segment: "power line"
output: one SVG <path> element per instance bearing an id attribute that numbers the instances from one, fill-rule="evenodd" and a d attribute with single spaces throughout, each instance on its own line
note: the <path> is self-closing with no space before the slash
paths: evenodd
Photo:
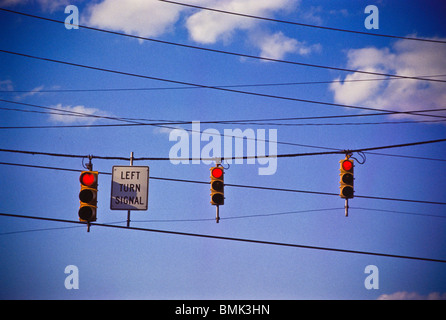
<path id="1" fill-rule="evenodd" d="M 446 141 L 446 139 L 438 139 L 434 140 L 431 140 L 400 144 L 366 148 L 346 150 L 328 151 L 324 152 L 302 153 L 298 153 L 258 156 L 223 157 L 225 160 L 248 159 L 269 158 L 271 157 L 276 158 L 282 158 L 306 156 L 324 155 L 337 154 L 354 153 L 385 149 L 394 148 L 405 147 L 428 144 L 437 143 Z M 0 152 L 6 152 L 26 154 L 51 156 L 55 157 L 84 158 L 90 157 L 93 159 L 130 161 L 129 157 L 108 156 L 86 155 L 82 155 L 68 154 L 21 150 L 0 148 Z M 182 160 L 186 161 L 197 160 L 205 160 L 210 161 L 215 160 L 215 157 L 211 158 L 180 158 L 160 157 L 141 157 L 132 159 L 135 161 L 161 161 Z"/>
<path id="2" fill-rule="evenodd" d="M 84 68 L 99 71 L 135 77 L 159 81 L 192 86 L 203 88 L 235 93 L 261 97 L 279 99 L 289 101 L 293 101 L 316 104 L 349 108 L 364 110 L 369 110 L 385 112 L 395 112 L 392 110 L 371 108 L 334 103 L 316 101 L 307 99 L 303 99 L 280 96 L 261 93 L 244 91 L 205 85 L 181 81 L 150 76 L 120 71 L 98 67 L 58 60 L 54 59 L 46 58 L 0 49 L 0 52 L 44 61 L 62 64 L 71 66 Z M 437 117 L 444 118 L 443 116 L 433 115 L 423 115 L 421 116 Z M 419 114 L 412 112 L 403 112 L 403 113 L 419 115 Z M 436 81 L 446 82 L 446 80 L 438 80 Z"/>
<path id="3" fill-rule="evenodd" d="M 292 127 L 305 126 L 340 126 L 363 125 L 412 124 L 445 122 L 446 119 L 432 120 L 416 120 L 394 121 L 366 122 L 359 122 L 311 123 L 288 123 L 266 122 L 271 120 L 265 119 L 259 120 L 237 120 L 233 121 L 229 120 L 217 121 L 200 121 L 200 124 L 214 124 L 218 125 L 225 124 L 253 125 L 272 126 L 288 126 Z M 136 123 L 114 124 L 92 124 L 64 125 L 44 125 L 22 126 L 0 126 L 0 130 L 27 129 L 51 129 L 74 128 L 97 128 L 120 127 L 158 126 L 167 127 L 166 125 L 190 124 L 194 121 L 187 121 L 167 122 L 170 120 L 161 120 L 164 122 L 152 123 Z M 13 111 L 29 113 L 69 116 L 88 117 L 88 114 L 83 115 L 69 114 L 62 112 L 57 112 L 28 110 L 12 108 L 0 107 L 0 110 Z M 344 117 L 383 115 L 388 115 L 386 114 L 379 113 L 375 114 L 344 115 Z M 322 116 L 320 117 L 311 117 L 314 118 L 336 118 L 339 116 Z M 278 119 L 275 121 L 286 121 L 289 119 L 283 118 L 282 119 Z M 111 120 L 120 120 L 117 118 L 106 117 Z M 436 111 L 441 111 L 444 109 L 439 109 L 435 110 L 429 110 L 429 112 Z M 144 121 L 155 121 L 157 120 L 144 119 L 140 119 Z M 419 112 L 426 112 L 428 111 L 422 110 Z M 130 118 L 122 118 L 122 120 L 128 119 Z M 299 118 L 294 118 L 294 120 L 299 120 Z M 94 117 L 96 115 L 92 114 L 90 115 Z M 192 130 L 190 131 L 194 132 L 197 130 Z M 276 143 L 284 143 L 279 141 Z"/>
<path id="4" fill-rule="evenodd" d="M 137 118 L 103 116 L 94 114 L 51 107 L 47 107 L 39 105 L 3 99 L 0 99 L 0 102 L 10 103 L 12 104 L 28 106 L 41 109 L 49 110 L 58 112 L 41 112 L 19 109 L 6 108 L 2 107 L 0 109 L 27 112 L 62 115 L 85 117 L 90 117 L 100 119 L 107 119 L 130 123 L 134 125 L 158 125 L 155 123 L 142 123 L 139 121 L 146 121 L 151 122 L 155 121 L 162 122 L 163 125 L 191 124 L 194 121 L 188 120 L 176 120 Z M 396 114 L 421 115 L 420 113 L 445 111 L 446 108 L 438 108 L 436 109 L 415 110 L 403 111 L 381 111 L 378 113 L 367 113 L 343 115 L 313 116 L 309 117 L 294 117 L 280 118 L 258 119 L 221 120 L 200 121 L 201 124 L 257 124 L 258 122 L 275 121 L 315 120 L 324 119 L 345 118 L 356 117 L 373 116 L 394 115 Z M 436 117 L 446 119 L 446 116 L 432 115 L 425 115 L 423 116 Z"/>
<path id="5" fill-rule="evenodd" d="M 226 51 L 195 46 L 172 42 L 149 38 L 113 31 L 96 28 L 82 25 L 77 25 L 78 27 L 91 30 L 122 36 L 143 40 L 151 41 L 159 43 L 178 46 L 186 48 L 196 49 L 211 52 L 224 54 L 267 61 L 291 64 L 296 65 L 317 68 L 347 72 L 351 72 L 365 74 L 406 79 L 440 82 L 446 82 L 446 80 L 433 79 L 399 75 L 359 70 L 314 64 L 305 63 L 285 60 L 269 58 L 245 54 Z M 18 14 L 25 16 L 44 20 L 63 24 L 66 22 L 29 14 L 12 10 L 0 8 L 1 12 L 2 11 Z M 186 83 L 177 83 L 181 85 Z"/>
<path id="6" fill-rule="evenodd" d="M 324 155 L 337 154 L 354 153 L 385 149 L 394 148 L 405 147 L 428 144 L 437 143 L 446 141 L 446 139 L 437 139 L 435 140 L 431 140 L 400 144 L 375 147 L 353 149 L 349 150 L 342 150 L 321 152 L 305 153 L 298 153 L 258 156 L 223 157 L 225 160 L 248 159 L 269 158 L 271 157 L 276 158 L 282 158 L 306 156 Z M 81 155 L 57 153 L 53 153 L 36 151 L 32 151 L 0 148 L 0 152 L 6 152 L 26 154 L 39 155 L 58 157 L 80 158 L 81 159 L 89 157 L 93 159 L 112 160 L 117 160 L 130 161 L 129 157 L 108 156 L 86 155 Z M 205 160 L 210 161 L 215 160 L 215 157 L 211 158 L 180 158 L 160 157 L 141 157 L 132 159 L 135 161 L 161 161 L 182 160 L 186 161 L 197 160 Z"/>
<path id="7" fill-rule="evenodd" d="M 0 129 L 25 129 L 70 128 L 96 127 L 145 126 L 149 125 L 173 129 L 177 128 L 167 126 L 167 124 L 190 124 L 194 121 L 181 121 L 167 120 L 136 118 L 127 118 L 106 116 L 102 116 L 49 107 L 26 103 L 0 99 L 0 101 L 10 103 L 58 111 L 64 113 L 58 113 L 6 108 L 0 107 L 0 109 L 37 113 L 52 114 L 99 118 L 128 122 L 129 124 L 79 125 L 63 125 L 57 126 L 53 125 L 41 126 L 30 126 L 0 127 Z M 243 120 L 227 120 L 201 121 L 200 124 L 253 124 L 249 121 L 272 121 L 301 120 L 351 117 L 368 116 L 376 116 L 390 114 L 412 113 L 416 112 L 420 113 L 427 112 L 442 111 L 446 109 L 433 109 L 429 110 L 415 110 L 404 112 L 400 112 L 396 111 L 391 113 L 374 113 L 350 115 L 312 116 L 314 117 L 296 117 L 269 119 Z M 438 161 L 446 161 L 443 159 L 436 159 L 432 158 L 378 153 L 374 152 L 366 152 L 370 154 L 408 158 L 420 159 Z M 316 148 L 320 149 L 341 151 L 341 149 L 324 147 L 293 143 L 289 142 L 277 141 L 277 144 L 291 145 L 295 146 Z M 159 121 L 162 123 L 142 123 L 137 121 Z M 183 129 L 187 131 L 203 133 L 202 131 L 187 129 Z M 420 122 L 438 122 L 436 121 L 417 121 Z M 244 138 L 242 137 L 234 136 L 234 138 Z M 263 140 L 267 142 L 270 140 Z M 248 136 L 246 139 L 250 139 Z"/>
<path id="8" fill-rule="evenodd" d="M 429 39 L 423 38 L 409 37 L 393 35 L 385 34 L 380 34 L 368 32 L 352 30 L 331 27 L 300 23 L 298 22 L 282 20 L 252 15 L 240 13 L 224 10 L 206 7 L 167 0 L 157 0 L 159 1 L 172 4 L 204 10 L 209 11 L 232 15 L 261 20 L 280 23 L 313 28 L 350 33 L 372 36 L 392 38 L 408 40 L 428 42 L 445 44 L 446 41 L 442 40 Z"/>
<path id="9" fill-rule="evenodd" d="M 440 259 L 427 258 L 393 254 L 344 249 L 297 244 L 278 242 L 251 239 L 220 236 L 204 234 L 190 233 L 174 231 L 123 226 L 97 223 L 92 221 L 89 225 L 93 226 L 140 231 L 164 234 L 183 236 L 204 238 L 208 239 L 221 240 L 259 244 L 277 246 L 289 247 L 325 251 L 356 254 L 378 256 L 405 259 L 434 262 L 446 263 L 446 260 Z M 36 216 L 32 216 L 4 213 L 0 213 L 0 216 L 20 218 L 66 223 L 79 224 L 87 224 L 84 222 Z"/>
<path id="10" fill-rule="evenodd" d="M 250 185 L 230 184 L 225 184 L 225 187 L 234 187 L 252 189 L 297 193 L 313 194 L 318 195 L 335 196 L 339 197 L 338 193 L 315 191 L 302 190 L 294 189 L 273 187 L 257 186 Z M 392 198 L 385 197 L 371 196 L 355 195 L 356 198 L 361 198 L 377 200 L 395 201 L 404 202 L 416 203 L 429 204 L 446 205 L 446 202 L 433 201 L 419 200 L 410 199 Z M 31 165 L 14 163 L 0 162 L 0 165 L 7 165 L 14 166 L 57 170 L 75 172 L 81 172 L 82 170 L 44 166 L 36 165 Z M 186 179 L 170 178 L 151 176 L 150 179 L 155 180 L 159 180 L 175 182 L 191 183 L 209 185 L 209 182 Z M 99 174 L 104 175 L 112 175 L 108 172 L 99 172 Z"/>
<path id="11" fill-rule="evenodd" d="M 184 86 L 180 86 L 174 87 L 170 86 L 168 87 L 156 87 L 134 88 L 107 88 L 85 89 L 44 89 L 36 91 L 34 90 L 0 90 L 1 93 L 66 93 L 89 92 L 110 92 L 133 91 L 153 91 L 172 90 L 203 89 L 198 87 Z M 328 84 L 335 83 L 343 83 L 366 82 L 379 81 L 402 80 L 406 80 L 408 79 L 394 78 L 389 77 L 387 78 L 353 79 L 338 80 L 314 81 L 291 82 L 279 83 L 269 83 L 247 84 L 223 85 L 212 85 L 216 87 L 227 88 L 257 87 L 291 86 L 298 85 Z M 445 73 L 440 75 L 430 75 L 416 76 L 422 78 L 446 77 Z"/>

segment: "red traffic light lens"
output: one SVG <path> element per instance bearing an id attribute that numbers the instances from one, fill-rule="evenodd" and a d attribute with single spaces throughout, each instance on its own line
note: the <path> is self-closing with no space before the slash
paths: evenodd
<path id="1" fill-rule="evenodd" d="M 80 178 L 80 182 L 85 186 L 89 186 L 87 187 L 93 186 L 96 182 L 96 177 L 94 174 L 90 173 L 86 172 L 88 173 L 83 173 Z"/>
<path id="2" fill-rule="evenodd" d="M 347 171 L 350 171 L 352 169 L 353 165 L 353 163 L 351 162 L 352 161 L 346 160 L 342 162 L 342 168 Z"/>
<path id="3" fill-rule="evenodd" d="M 217 179 L 222 177 L 223 175 L 223 170 L 221 168 L 218 167 L 214 168 L 211 172 L 212 176 Z"/>

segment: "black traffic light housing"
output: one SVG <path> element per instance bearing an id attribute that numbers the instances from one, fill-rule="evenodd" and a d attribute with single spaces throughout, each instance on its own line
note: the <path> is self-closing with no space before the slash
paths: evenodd
<path id="1" fill-rule="evenodd" d="M 354 197 L 354 164 L 353 160 L 347 157 L 346 159 L 340 161 L 340 197 L 346 199 L 350 199 Z"/>
<path id="2" fill-rule="evenodd" d="M 216 206 L 224 205 L 224 170 L 222 166 L 217 165 L 217 166 L 210 168 L 210 175 L 211 181 L 210 183 L 211 199 L 210 203 L 213 205 L 218 205 Z"/>
<path id="3" fill-rule="evenodd" d="M 80 206 L 78 214 L 80 221 L 89 222 L 96 221 L 97 211 L 98 174 L 97 171 L 82 171 L 79 179 L 81 185 L 81 189 L 79 193 Z"/>

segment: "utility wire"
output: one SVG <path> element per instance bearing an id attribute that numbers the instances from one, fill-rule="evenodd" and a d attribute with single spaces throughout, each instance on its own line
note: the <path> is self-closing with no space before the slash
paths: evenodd
<path id="1" fill-rule="evenodd" d="M 62 64 L 71 66 L 84 68 L 99 71 L 135 77 L 159 81 L 197 87 L 222 91 L 268 98 L 279 99 L 289 101 L 293 101 L 331 106 L 364 110 L 369 110 L 385 112 L 395 112 L 392 110 L 371 108 L 334 103 L 316 101 L 307 99 L 303 99 L 280 96 L 260 93 L 237 90 L 233 89 L 210 86 L 199 84 L 175 80 L 156 77 L 138 74 L 91 66 L 64 61 L 54 59 L 46 58 L 0 49 L 0 52 L 44 61 Z M 443 118 L 443 116 L 433 115 L 424 115 L 422 116 L 439 117 Z M 411 112 L 403 112 L 405 113 L 419 115 L 419 114 Z M 446 80 L 435 80 L 437 81 L 446 82 Z M 407 76 L 402 78 L 408 78 Z"/>
<path id="2" fill-rule="evenodd" d="M 352 30 L 331 27 L 300 23 L 298 22 L 282 20 L 252 15 L 240 13 L 224 10 L 206 7 L 167 0 L 157 0 L 162 2 L 188 7 L 209 11 L 232 15 L 248 18 L 280 23 L 313 28 L 350 33 L 372 36 L 392 38 L 408 40 L 428 42 L 445 44 L 446 41 L 442 40 L 431 39 L 401 36 L 385 34 L 380 34 L 368 32 Z"/>
<path id="3" fill-rule="evenodd" d="M 335 193 L 315 191 L 302 190 L 283 188 L 274 187 L 256 186 L 251 185 L 229 184 L 225 184 L 225 187 L 234 187 L 252 189 L 297 193 L 313 194 L 320 195 L 335 196 L 339 196 L 339 194 Z M 429 204 L 446 205 L 446 202 L 431 201 L 408 199 L 393 198 L 373 196 L 369 196 L 355 195 L 356 198 L 363 198 L 377 200 L 395 201 L 415 203 Z M 7 165 L 14 166 L 57 170 L 73 172 L 80 172 L 84 170 L 81 170 L 44 166 L 13 163 L 1 162 L 0 161 L 0 165 Z M 170 178 L 151 176 L 150 179 L 155 180 L 159 180 L 175 182 L 191 183 L 209 185 L 209 182 L 193 180 L 182 179 L 174 178 Z M 112 175 L 108 172 L 99 172 L 99 174 L 104 175 Z"/>
<path id="4" fill-rule="evenodd" d="M 437 140 L 432 140 L 384 146 L 356 149 L 320 152 L 306 153 L 297 153 L 285 154 L 258 156 L 223 157 L 227 160 L 246 159 L 271 158 L 287 158 L 305 156 L 325 155 L 336 154 L 354 153 L 394 148 L 405 147 L 428 144 L 437 143 L 446 141 L 446 139 L 435 139 Z M 26 154 L 51 156 L 56 157 L 83 158 L 91 157 L 93 159 L 130 161 L 129 157 L 106 156 L 88 155 L 82 155 L 68 154 L 21 150 L 0 148 L 0 152 L 6 152 Z M 141 157 L 139 158 L 133 158 L 134 161 L 166 161 L 177 160 L 181 161 L 202 160 L 210 161 L 215 160 L 215 157 L 211 158 L 181 158 L 159 157 Z"/>
<path id="5" fill-rule="evenodd" d="M 190 233 L 174 231 L 123 226 L 91 222 L 90 225 L 93 226 L 140 231 L 181 236 L 196 237 L 210 239 L 231 241 L 258 244 L 289 247 L 307 249 L 326 251 L 335 252 L 356 254 L 378 256 L 405 259 L 424 261 L 433 262 L 446 263 L 446 260 L 411 256 L 382 253 L 354 250 L 334 248 L 315 246 L 297 244 L 278 242 L 251 239 L 220 236 L 204 234 Z M 84 222 L 36 216 L 32 216 L 4 213 L 0 213 L 0 216 L 30 219 L 47 221 L 88 225 Z"/>
<path id="6" fill-rule="evenodd" d="M 435 109 L 416 110 L 402 111 L 397 111 L 373 113 L 367 113 L 343 115 L 314 116 L 308 117 L 294 117 L 280 118 L 258 119 L 221 120 L 200 121 L 201 124 L 243 124 L 248 123 L 250 124 L 258 122 L 275 121 L 309 120 L 329 119 L 371 116 L 377 116 L 403 114 L 412 115 L 421 115 L 420 113 L 445 111 L 446 108 L 439 108 Z M 186 120 L 176 120 L 136 118 L 105 116 L 82 112 L 77 112 L 69 110 L 51 107 L 47 107 L 39 105 L 3 99 L 0 99 L 0 102 L 10 103 L 12 104 L 28 106 L 41 109 L 49 110 L 54 112 L 46 112 L 50 114 L 65 115 L 69 116 L 90 117 L 100 119 L 107 119 L 130 123 L 137 125 L 155 125 L 152 123 L 144 123 L 149 122 L 157 121 L 167 125 L 178 124 L 190 124 L 194 121 Z M 446 116 L 436 115 L 423 115 L 425 116 L 436 117 L 446 119 Z M 1 107 L 2 110 L 10 110 L 19 111 L 23 109 L 12 109 Z M 34 112 L 27 110 L 23 110 L 23 112 Z M 143 123 L 139 122 L 141 121 L 146 121 Z"/>
<path id="7" fill-rule="evenodd" d="M 337 126 L 360 125 L 372 125 L 395 124 L 409 124 L 430 123 L 445 122 L 446 118 L 437 120 L 416 120 L 394 121 L 366 122 L 352 122 L 348 123 L 344 122 L 326 123 L 288 123 L 266 122 L 271 120 L 267 119 L 253 120 L 242 120 L 200 121 L 200 124 L 214 124 L 218 125 L 227 124 L 274 126 L 287 126 L 291 127 L 306 126 Z M 154 126 L 161 126 L 167 128 L 167 125 L 192 124 L 194 121 L 179 121 L 175 122 L 167 120 L 160 120 L 164 122 L 112 124 L 93 124 L 61 125 L 44 125 L 22 126 L 0 126 L 0 130 L 19 129 L 50 129 L 73 128 L 96 128 L 119 127 Z M 78 115 L 63 112 L 68 110 L 58 109 L 62 112 L 49 111 L 41 111 L 20 109 L 14 108 L 0 107 L 0 110 L 42 114 L 80 117 L 84 118 L 90 116 L 97 118 L 103 118 L 92 114 Z M 380 113 L 366 114 L 331 116 L 310 117 L 292 118 L 285 118 L 277 119 L 274 121 L 291 121 L 288 119 L 299 120 L 307 118 L 319 119 L 345 117 L 387 115 Z M 446 109 L 427 110 L 422 110 L 418 112 L 425 112 L 442 111 Z M 103 119 L 118 120 L 119 118 L 108 117 Z M 157 121 L 148 119 L 140 119 L 140 121 Z M 120 118 L 122 120 L 131 118 Z M 200 131 L 201 135 L 204 132 Z M 194 132 L 197 130 L 190 130 Z"/>
<path id="8" fill-rule="evenodd" d="M 226 51 L 207 48 L 160 40 L 113 31 L 96 28 L 82 25 L 75 25 L 81 28 L 112 34 L 143 40 L 178 46 L 188 48 L 202 50 L 210 52 L 218 53 L 242 57 L 246 58 L 250 58 L 268 61 L 284 63 L 309 67 L 326 69 L 346 72 L 350 72 L 382 76 L 418 80 L 440 82 L 446 82 L 446 80 L 433 79 L 416 77 L 399 75 L 359 70 L 314 64 L 305 63 L 292 61 L 269 58 L 245 54 Z M 38 16 L 12 10 L 0 8 L 1 11 L 12 13 L 53 22 L 63 24 L 66 22 L 53 19 Z M 178 84 L 185 84 L 187 83 L 182 83 L 178 82 Z"/>
<path id="9" fill-rule="evenodd" d="M 167 87 L 157 87 L 135 88 L 107 88 L 85 89 L 44 89 L 36 91 L 34 90 L 0 90 L 0 93 L 8 93 L 12 94 L 19 93 L 66 93 L 89 92 L 110 92 L 133 91 L 153 91 L 172 90 L 203 89 L 198 87 L 184 86 L 180 86 L 174 87 L 171 86 Z M 294 82 L 278 83 L 269 83 L 247 84 L 225 85 L 212 85 L 216 87 L 227 88 L 259 87 L 291 86 L 300 85 L 327 84 L 336 83 L 343 83 L 366 82 L 379 81 L 402 80 L 406 79 L 387 77 L 389 78 L 352 79 L 339 80 L 313 81 Z M 416 76 L 422 78 L 446 77 L 445 73 L 440 75 L 432 75 Z"/>

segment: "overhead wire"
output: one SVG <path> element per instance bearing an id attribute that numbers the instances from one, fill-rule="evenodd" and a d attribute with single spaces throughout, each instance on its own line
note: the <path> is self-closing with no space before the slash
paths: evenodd
<path id="1" fill-rule="evenodd" d="M 371 108 L 371 107 L 356 106 L 336 103 L 324 102 L 307 99 L 294 98 L 248 91 L 244 91 L 226 88 L 217 87 L 194 83 L 157 77 L 121 71 L 99 67 L 58 60 L 56 59 L 46 58 L 28 54 L 20 53 L 12 51 L 0 49 L 0 52 L 38 60 L 66 65 L 110 73 L 147 79 L 158 81 L 192 86 L 221 91 L 254 96 L 277 99 L 289 101 L 293 101 L 339 107 L 357 109 L 362 110 L 386 112 L 395 112 L 392 110 Z M 444 118 L 444 116 L 425 114 L 420 114 L 412 112 L 403 112 L 403 113 L 423 116 Z M 442 81 L 446 83 L 446 80 Z"/>
<path id="2" fill-rule="evenodd" d="M 291 25 L 305 27 L 321 29 L 340 32 L 351 33 L 370 36 L 392 38 L 398 39 L 418 41 L 436 43 L 446 44 L 445 40 L 434 39 L 413 37 L 393 35 L 388 34 L 376 33 L 346 29 L 324 26 L 303 23 L 292 21 L 283 20 L 241 13 L 237 12 L 213 8 L 190 4 L 169 0 L 158 0 L 158 1 L 172 4 L 182 6 L 203 10 L 225 14 L 248 18 Z"/>
<path id="3" fill-rule="evenodd" d="M 353 153 L 396 148 L 445 142 L 446 138 L 439 139 L 406 143 L 374 147 L 363 148 L 359 148 L 348 150 L 343 150 L 307 153 L 293 153 L 263 156 L 247 156 L 225 157 L 223 158 L 227 160 L 246 159 L 271 158 L 269 157 L 280 158 L 289 158 L 305 156 L 327 155 L 334 154 L 338 154 Z M 60 157 L 82 158 L 91 157 L 92 159 L 113 160 L 131 161 L 129 157 L 106 156 L 90 155 L 81 155 L 71 154 L 55 153 L 10 149 L 0 148 L 0 152 L 20 153 L 24 154 L 41 155 Z M 179 157 L 173 159 L 169 157 L 141 157 L 132 159 L 135 161 L 162 161 L 169 160 L 167 161 L 176 160 L 209 160 L 211 161 L 216 159 L 215 157 L 209 158 L 198 158 L 198 159 L 187 157 Z"/>
<path id="4" fill-rule="evenodd" d="M 371 116 L 398 115 L 404 114 L 413 115 L 416 113 L 417 117 L 421 113 L 446 111 L 446 108 L 437 108 L 435 109 L 423 109 L 404 111 L 389 111 L 374 113 L 363 113 L 359 114 L 337 115 L 317 116 L 295 117 L 259 119 L 217 120 L 200 120 L 200 124 L 235 124 L 254 123 L 270 121 L 284 121 L 329 119 Z M 137 118 L 108 116 L 70 110 L 54 107 L 47 107 L 39 105 L 3 99 L 0 99 L 1 102 L 38 108 L 53 111 L 48 114 L 54 114 L 61 115 L 65 114 L 70 116 L 89 117 L 93 118 L 115 120 L 123 122 L 127 122 L 140 125 L 151 125 L 146 123 L 141 123 L 140 121 L 152 121 L 164 122 L 167 124 L 191 124 L 193 120 L 177 120 Z M 13 109 L 1 107 L 2 110 L 8 110 L 19 111 L 24 109 Z M 446 116 L 436 116 L 446 120 Z M 22 112 L 32 112 L 34 111 L 25 110 Z M 382 109 L 376 109 L 380 111 Z M 55 110 L 58 113 L 54 113 Z"/>
<path id="5" fill-rule="evenodd" d="M 159 43 L 178 46 L 186 48 L 202 50 L 210 52 L 218 53 L 242 57 L 262 60 L 296 65 L 315 68 L 319 68 L 346 72 L 350 72 L 373 75 L 417 80 L 439 82 L 445 83 L 446 80 L 433 79 L 384 73 L 361 70 L 320 65 L 286 60 L 276 59 L 227 51 L 208 48 L 172 42 L 140 36 L 114 31 L 97 28 L 78 24 L 77 27 L 106 33 L 128 37 L 143 40 L 151 41 Z M 63 24 L 66 22 L 53 19 L 16 11 L 4 8 L 0 8 L 0 11 L 12 13 L 34 18 L 48 21 Z M 187 84 L 185 83 L 177 82 L 180 84 Z M 2 52 L 6 52 L 6 50 L 2 50 Z"/>
<path id="6" fill-rule="evenodd" d="M 404 259 L 433 262 L 446 263 L 446 260 L 440 259 L 402 255 L 355 250 L 335 248 L 307 245 L 260 240 L 255 239 L 239 238 L 206 234 L 202 234 L 167 230 L 154 229 L 106 224 L 92 222 L 88 223 L 92 226 L 139 231 L 181 236 L 194 237 L 209 239 L 220 240 L 258 244 L 306 249 L 343 253 L 378 256 L 384 257 Z M 63 219 L 45 217 L 14 214 L 0 212 L 0 216 L 38 220 L 56 222 L 88 225 L 85 222 Z"/>
<path id="7" fill-rule="evenodd" d="M 360 125 L 405 124 L 432 123 L 445 122 L 446 119 L 430 120 L 416 120 L 394 121 L 364 122 L 350 122 L 318 123 L 289 123 L 267 122 L 265 121 L 288 121 L 305 120 L 307 117 L 313 120 L 320 119 L 331 119 L 335 118 L 368 116 L 387 115 L 389 114 L 376 113 L 372 114 L 365 114 L 330 116 L 306 117 L 283 118 L 275 119 L 241 120 L 226 120 L 200 121 L 200 124 L 214 124 L 218 125 L 227 124 L 274 126 L 287 126 L 291 127 L 308 126 L 337 126 Z M 140 121 L 163 121 L 161 122 L 155 122 L 137 123 L 133 122 L 122 124 L 95 124 L 91 123 L 87 124 L 57 125 L 40 125 L 18 126 L 0 126 L 0 130 L 15 129 L 46 129 L 69 128 L 94 128 L 121 127 L 156 126 L 168 127 L 166 125 L 184 125 L 194 123 L 190 120 L 184 121 L 140 119 L 134 119 Z M 82 115 L 73 114 L 65 112 L 70 110 L 53 108 L 61 112 L 49 111 L 41 111 L 21 109 L 14 108 L 0 107 L 0 110 L 53 115 L 68 116 L 89 117 L 123 121 L 128 120 L 132 120 L 135 118 L 103 117 L 98 115 L 85 113 Z M 446 108 L 441 109 L 421 110 L 416 112 L 436 112 L 446 110 Z M 190 130 L 193 132 L 197 130 Z M 5 101 L 1 99 L 0 101 Z"/>
<path id="8" fill-rule="evenodd" d="M 151 91 L 197 89 L 203 89 L 199 87 L 183 86 L 178 86 L 174 87 L 170 86 L 168 87 L 156 87 L 134 88 L 107 88 L 85 89 L 39 89 L 38 91 L 34 90 L 14 90 L 0 89 L 0 93 L 8 93 L 12 94 L 21 93 L 66 93 L 89 92 L 110 92 L 133 91 Z M 388 77 L 386 78 L 354 79 L 346 79 L 344 80 L 336 79 L 324 81 L 309 81 L 297 82 L 275 83 L 242 84 L 228 85 L 212 85 L 216 87 L 227 88 L 257 87 L 291 86 L 300 85 L 328 84 L 335 83 L 345 83 L 366 82 L 379 81 L 402 80 L 408 80 L 406 79 Z M 432 75 L 416 76 L 421 78 L 425 78 L 446 77 L 445 73 L 440 75 Z"/>
<path id="9" fill-rule="evenodd" d="M 293 193 L 299 193 L 332 196 L 339 196 L 339 194 L 337 193 L 316 191 L 302 190 L 286 188 L 270 187 L 262 186 L 258 186 L 242 184 L 233 184 L 225 183 L 225 187 L 231 187 L 272 191 L 288 192 Z M 394 198 L 374 196 L 366 196 L 354 194 L 356 198 L 362 198 L 376 200 L 394 201 L 416 203 L 427 204 L 446 205 L 446 202 L 409 199 Z M 24 167 L 44 169 L 48 169 L 65 171 L 74 172 L 81 172 L 82 170 L 78 169 L 74 169 L 34 165 L 4 162 L 0 162 L 0 165 L 4 165 Z M 200 184 L 209 185 L 209 182 L 194 180 L 187 179 L 171 178 L 151 176 L 150 179 L 155 180 L 161 180 L 165 181 L 178 182 Z M 99 172 L 99 174 L 104 175 L 111 175 L 111 172 Z"/>

